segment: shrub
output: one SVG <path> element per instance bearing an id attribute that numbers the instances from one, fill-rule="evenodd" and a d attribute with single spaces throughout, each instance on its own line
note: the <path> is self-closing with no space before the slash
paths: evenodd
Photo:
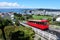
<path id="1" fill-rule="evenodd" d="M 3 35 L 4 40 L 6 40 L 5 34 L 4 30 L 5 26 L 11 25 L 12 21 L 11 23 L 11 20 L 5 19 L 1 17 L 0 18 L 0 28 L 2 32 L 2 37 Z"/>
<path id="2" fill-rule="evenodd" d="M 9 34 L 16 29 L 14 29 L 14 26 L 7 26 L 4 28 L 5 34 L 7 39 L 9 39 Z"/>
<path id="3" fill-rule="evenodd" d="M 16 20 L 15 23 L 18 27 L 20 24 L 18 20 Z"/>
<path id="4" fill-rule="evenodd" d="M 51 18 L 46 19 L 50 21 L 53 19 Z"/>
<path id="5" fill-rule="evenodd" d="M 34 38 L 34 34 L 35 34 L 33 30 L 30 28 L 28 28 L 21 26 L 14 28 L 14 26 L 6 26 L 8 27 L 4 27 L 6 28 L 4 29 L 7 40 L 17 40 L 15 39 L 20 40 L 20 39 L 23 40 L 33 40 Z"/>
<path id="6" fill-rule="evenodd" d="M 0 39 L 3 37 L 2 34 L 1 28 L 0 30 Z"/>
<path id="7" fill-rule="evenodd" d="M 40 40 L 41 40 L 41 38 L 37 39 Z"/>
<path id="8" fill-rule="evenodd" d="M 30 40 L 29 37 L 30 36 L 25 36 L 23 31 L 18 31 L 13 33 L 12 32 L 10 40 Z"/>
<path id="9" fill-rule="evenodd" d="M 53 25 L 59 25 L 60 27 L 60 22 L 55 21 L 50 23 Z"/>

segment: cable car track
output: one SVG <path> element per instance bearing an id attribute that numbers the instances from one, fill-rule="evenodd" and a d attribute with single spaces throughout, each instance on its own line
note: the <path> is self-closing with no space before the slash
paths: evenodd
<path id="1" fill-rule="evenodd" d="M 56 31 L 50 29 L 46 30 L 43 30 L 47 32 L 55 35 L 59 38 L 60 38 L 60 33 Z M 29 24 L 25 23 L 23 24 L 27 24 L 27 25 Z"/>
<path id="2" fill-rule="evenodd" d="M 56 35 L 58 38 L 58 40 L 60 40 L 60 33 L 54 30 L 48 29 L 49 30 L 44 30 L 44 31 L 49 33 L 52 34 Z M 25 22 L 22 23 L 27 25 L 29 25 Z M 38 29 L 37 27 L 36 29 Z M 23 26 L 24 26 L 24 25 L 23 24 Z M 40 30 L 40 29 L 39 28 L 39 30 Z"/>
<path id="3" fill-rule="evenodd" d="M 60 38 L 60 33 L 56 31 L 48 29 L 49 30 L 45 30 L 45 31 L 55 35 L 59 38 Z"/>

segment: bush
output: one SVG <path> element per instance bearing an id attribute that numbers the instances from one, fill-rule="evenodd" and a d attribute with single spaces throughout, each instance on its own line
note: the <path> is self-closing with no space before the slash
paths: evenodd
<path id="1" fill-rule="evenodd" d="M 22 27 L 19 27 L 19 29 L 17 29 L 13 32 L 10 34 L 10 40 L 33 40 L 34 32 L 33 30 L 25 27 L 20 26 Z"/>
<path id="2" fill-rule="evenodd" d="M 53 19 L 51 18 L 46 19 L 50 21 Z"/>
<path id="3" fill-rule="evenodd" d="M 6 28 L 4 29 L 7 40 L 17 40 L 15 39 L 20 40 L 20 39 L 23 40 L 33 40 L 34 38 L 34 34 L 35 34 L 33 30 L 30 28 L 28 28 L 21 26 L 14 28 L 14 26 L 6 26 L 8 27 L 4 27 Z M 0 36 L 1 36 L 1 35 L 0 34 Z"/>
<path id="4" fill-rule="evenodd" d="M 10 36 L 9 35 L 11 32 L 15 30 L 14 27 L 15 26 L 7 26 L 4 28 L 5 34 L 7 39 L 9 39 Z"/>
<path id="5" fill-rule="evenodd" d="M 37 39 L 40 40 L 41 40 L 41 38 Z"/>
<path id="6" fill-rule="evenodd" d="M 0 39 L 2 39 L 3 35 L 2 37 L 2 32 L 0 28 Z"/>
<path id="7" fill-rule="evenodd" d="M 25 36 L 23 31 L 18 31 L 13 33 L 12 32 L 10 40 L 30 40 L 29 37 L 30 36 Z"/>
<path id="8" fill-rule="evenodd" d="M 53 21 L 56 21 L 56 18 L 53 18 Z"/>
<path id="9" fill-rule="evenodd" d="M 53 25 L 56 25 L 60 26 L 60 22 L 57 22 L 55 21 L 50 23 Z"/>
<path id="10" fill-rule="evenodd" d="M 20 24 L 18 20 L 16 20 L 15 23 L 18 27 Z"/>

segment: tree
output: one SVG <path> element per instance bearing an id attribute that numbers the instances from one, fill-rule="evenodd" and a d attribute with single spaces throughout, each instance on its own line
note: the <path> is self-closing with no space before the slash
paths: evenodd
<path id="1" fill-rule="evenodd" d="M 19 26 L 20 24 L 18 20 L 15 21 L 16 26 Z"/>
<path id="2" fill-rule="evenodd" d="M 20 31 L 19 31 L 16 32 L 11 34 L 11 39 L 9 40 L 24 40 L 24 32 Z"/>
<path id="3" fill-rule="evenodd" d="M 53 18 L 53 21 L 56 21 L 56 18 Z"/>
<path id="4" fill-rule="evenodd" d="M 30 28 L 25 27 L 21 26 L 17 28 L 9 34 L 10 36 L 9 35 L 10 39 L 11 40 L 33 40 L 35 36 L 35 32 Z"/>
<path id="5" fill-rule="evenodd" d="M 0 17 L 0 28 L 2 32 L 4 40 L 5 39 L 6 40 L 4 29 L 5 27 L 6 26 L 10 24 L 12 22 L 7 19 L 4 19 Z"/>

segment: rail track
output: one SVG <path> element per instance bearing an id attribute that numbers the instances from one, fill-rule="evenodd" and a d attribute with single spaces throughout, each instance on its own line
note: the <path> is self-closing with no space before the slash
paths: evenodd
<path id="1" fill-rule="evenodd" d="M 59 38 L 60 38 L 60 33 L 54 30 L 48 29 L 49 30 L 45 30 L 45 31 L 55 35 Z M 24 24 L 26 24 L 25 22 Z"/>
<path id="2" fill-rule="evenodd" d="M 60 39 L 60 33 L 54 30 L 53 30 L 47 29 L 49 30 L 45 30 L 45 31 L 55 35 Z"/>
<path id="3" fill-rule="evenodd" d="M 33 28 L 32 26 L 33 29 L 36 33 L 37 34 L 45 38 L 46 40 L 60 40 L 60 33 L 56 31 L 48 29 L 48 30 L 43 31 L 37 28 Z M 23 25 L 22 26 L 28 25 L 26 26 L 32 27 L 30 26 L 25 23 L 19 23 Z M 37 30 L 38 30 L 38 31 L 37 32 Z M 48 38 L 49 38 L 50 39 L 48 39 Z"/>

